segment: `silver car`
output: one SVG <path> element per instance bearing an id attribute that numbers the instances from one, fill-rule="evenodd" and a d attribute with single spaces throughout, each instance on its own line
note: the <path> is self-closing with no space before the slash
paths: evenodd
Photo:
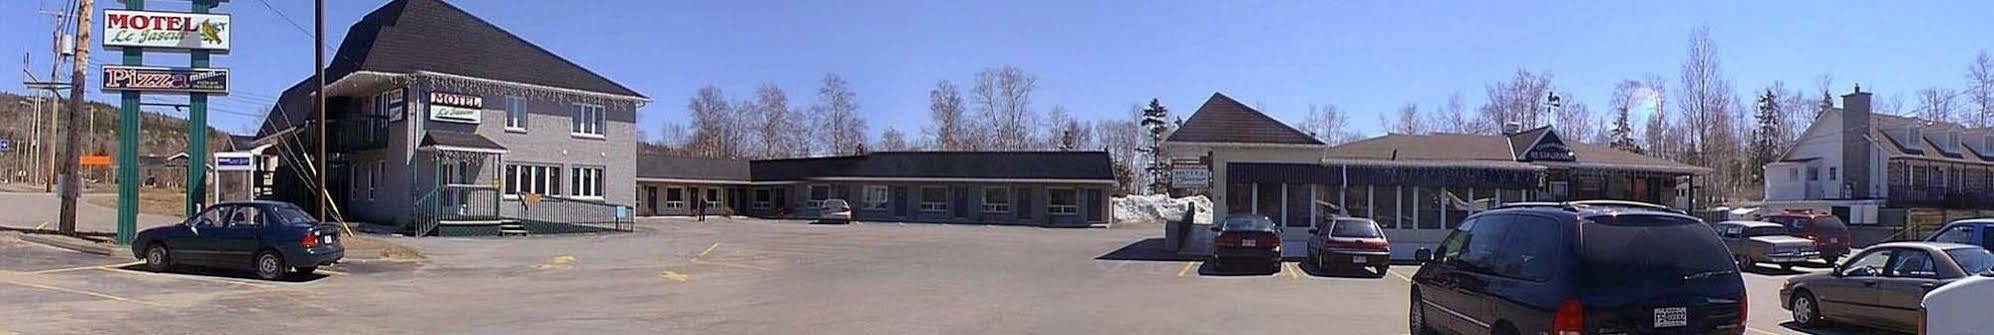
<path id="1" fill-rule="evenodd" d="M 853 212 L 848 202 L 842 199 L 829 199 L 822 202 L 819 211 L 819 222 L 829 222 L 850 223 L 854 218 Z"/>

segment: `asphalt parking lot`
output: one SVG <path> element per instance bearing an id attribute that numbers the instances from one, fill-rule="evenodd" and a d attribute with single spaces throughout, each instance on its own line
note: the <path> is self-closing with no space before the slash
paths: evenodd
<path id="1" fill-rule="evenodd" d="M 1220 273 L 1201 263 L 1147 251 L 1160 228 L 1054 229 L 1027 227 L 877 223 L 846 225 L 813 225 L 794 221 L 650 219 L 634 233 L 493 239 L 455 238 L 388 238 L 423 250 L 427 261 L 347 263 L 295 281 L 265 282 L 231 271 L 193 270 L 162 274 L 124 269 L 130 258 L 89 256 L 0 237 L 0 334 L 118 333 L 122 334 L 275 333 L 308 329 L 320 333 L 664 333 L 741 334 L 788 333 L 854 334 L 1179 333 L 1288 332 L 1351 334 L 1406 334 L 1407 279 L 1417 267 L 1396 266 L 1382 278 L 1363 272 L 1330 272 L 1289 263 L 1272 273 Z M 1821 269 L 1804 267 L 1790 273 L 1766 267 L 1745 276 L 1752 298 L 1749 334 L 1870 334 L 1878 331 L 1859 328 L 1797 329 L 1786 327 L 1787 313 L 1773 303 L 1782 277 Z"/>

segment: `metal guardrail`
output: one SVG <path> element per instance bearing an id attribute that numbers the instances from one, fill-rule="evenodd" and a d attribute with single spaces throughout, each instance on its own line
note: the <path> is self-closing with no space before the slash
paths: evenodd
<path id="1" fill-rule="evenodd" d="M 414 236 L 427 236 L 435 233 L 443 221 L 462 220 L 500 220 L 499 201 L 500 190 L 496 187 L 477 185 L 447 185 L 438 187 L 416 200 L 415 212 L 407 230 L 408 234 Z"/>
<path id="2" fill-rule="evenodd" d="M 538 202 L 523 202 L 523 208 L 519 215 L 513 218 L 529 223 L 567 225 L 589 228 L 619 231 L 634 231 L 633 207 L 587 199 L 579 199 L 555 196 L 542 196 Z"/>

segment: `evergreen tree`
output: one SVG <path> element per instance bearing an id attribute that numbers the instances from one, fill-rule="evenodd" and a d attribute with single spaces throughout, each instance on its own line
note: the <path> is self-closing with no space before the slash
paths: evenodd
<path id="1" fill-rule="evenodd" d="M 1764 94 L 1758 97 L 1758 110 L 1756 116 L 1757 127 L 1753 130 L 1752 155 L 1752 166 L 1762 166 L 1774 160 L 1781 151 L 1784 127 L 1782 123 L 1785 118 L 1782 113 L 1777 95 L 1773 90 L 1767 89 Z M 1755 182 L 1762 180 L 1762 170 L 1754 169 L 1749 173 Z"/>
<path id="2" fill-rule="evenodd" d="M 1629 108 L 1623 106 L 1618 108 L 1610 133 L 1611 138 L 1609 144 L 1610 147 L 1621 150 L 1637 153 L 1643 153 L 1642 148 L 1637 144 L 1633 135 L 1633 131 L 1630 118 L 1631 117 Z"/>
<path id="3" fill-rule="evenodd" d="M 1147 108 L 1143 109 L 1140 125 L 1150 133 L 1150 145 L 1143 150 L 1150 154 L 1151 161 L 1149 167 L 1145 170 L 1152 176 L 1150 188 L 1152 194 L 1167 194 L 1169 186 L 1169 156 L 1161 150 L 1163 143 L 1172 126 L 1169 122 L 1169 114 L 1166 108 L 1156 99 L 1152 99 Z"/>

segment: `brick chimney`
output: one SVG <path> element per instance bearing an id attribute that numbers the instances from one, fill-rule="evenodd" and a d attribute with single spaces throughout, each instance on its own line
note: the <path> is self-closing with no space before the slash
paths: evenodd
<path id="1" fill-rule="evenodd" d="M 1842 107 L 1838 112 L 1842 122 L 1841 141 L 1842 165 L 1841 174 L 1842 182 L 1851 193 L 1843 196 L 1850 198 L 1868 198 L 1881 195 L 1872 195 L 1871 188 L 1870 171 L 1876 167 L 1871 166 L 1872 146 L 1867 138 L 1871 125 L 1871 93 L 1861 91 L 1858 84 L 1854 92 L 1842 96 Z"/>

